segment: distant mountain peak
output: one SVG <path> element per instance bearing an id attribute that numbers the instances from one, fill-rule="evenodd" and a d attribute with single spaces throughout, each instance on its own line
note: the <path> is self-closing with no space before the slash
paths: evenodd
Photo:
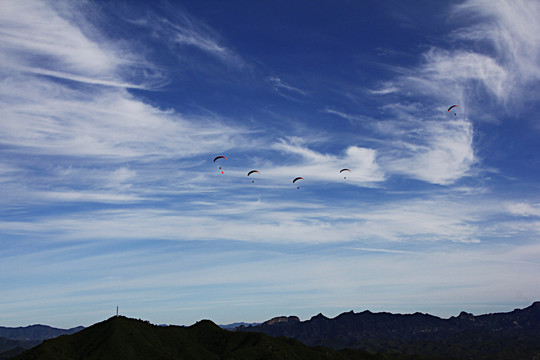
<path id="1" fill-rule="evenodd" d="M 347 348 L 382 351 L 397 347 L 412 348 L 421 353 L 436 345 L 445 351 L 445 357 L 452 353 L 449 349 L 462 349 L 463 353 L 457 357 L 483 359 L 494 358 L 498 351 L 507 351 L 511 355 L 499 359 L 516 359 L 515 354 L 509 349 L 518 348 L 527 356 L 519 358 L 528 358 L 530 349 L 540 352 L 540 326 L 540 302 L 534 302 L 530 307 L 506 313 L 485 314 L 476 316 L 464 311 L 446 320 L 433 315 L 417 312 L 413 314 L 394 314 L 387 312 L 373 313 L 367 310 L 360 313 L 346 312 L 330 319 L 320 313 L 306 321 L 286 322 L 272 321 L 247 328 L 238 329 L 238 331 L 263 332 L 273 336 L 284 336 L 293 338 L 311 346 L 326 346 L 336 349 L 343 349 Z M 490 355 L 486 357 L 471 357 L 467 352 L 487 351 Z"/>
<path id="2" fill-rule="evenodd" d="M 330 319 L 321 313 L 320 313 L 315 316 L 313 316 L 310 320 L 310 321 L 325 320 L 330 320 Z"/>
<path id="3" fill-rule="evenodd" d="M 33 341 L 37 340 L 40 341 L 57 337 L 61 335 L 68 334 L 72 334 L 81 330 L 85 328 L 81 326 L 69 329 L 63 329 L 55 328 L 47 325 L 35 324 L 30 326 L 20 327 L 0 327 L 0 337 L 16 340 L 29 340 Z"/>
<path id="4" fill-rule="evenodd" d="M 47 341 L 19 355 L 17 360 L 50 359 L 59 360 L 86 359 L 90 360 L 145 359 L 174 360 L 178 359 L 195 360 L 244 359 L 276 359 L 351 360 L 348 355 L 326 348 L 311 348 L 300 342 L 281 338 L 277 339 L 261 333 L 232 332 L 224 330 L 209 320 L 202 320 L 189 327 L 177 326 L 160 327 L 144 321 L 120 317 L 114 317 L 93 325 L 78 333 Z M 355 359 L 376 359 L 368 353 L 359 351 L 353 353 Z M 284 317 L 293 321 L 297 317 Z"/>
<path id="5" fill-rule="evenodd" d="M 273 325 L 279 323 L 283 323 L 298 322 L 301 320 L 296 316 L 278 316 L 280 317 L 275 317 L 263 323 L 263 324 L 268 325 Z"/>

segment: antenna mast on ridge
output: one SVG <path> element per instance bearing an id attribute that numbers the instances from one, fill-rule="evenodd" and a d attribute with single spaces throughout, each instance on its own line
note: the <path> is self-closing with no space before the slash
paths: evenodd
<path id="1" fill-rule="evenodd" d="M 117 305 L 116 313 L 116 317 L 118 317 L 119 316 L 118 311 L 119 307 Z"/>

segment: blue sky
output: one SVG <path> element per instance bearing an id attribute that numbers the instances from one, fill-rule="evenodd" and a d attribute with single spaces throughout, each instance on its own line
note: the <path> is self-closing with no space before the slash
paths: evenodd
<path id="1" fill-rule="evenodd" d="M 15 326 L 44 323 L 59 327 L 86 326 L 111 316 L 119 304 L 121 313 L 156 323 L 191 324 L 204 318 L 222 324 L 240 321 L 257 322 L 281 315 L 297 315 L 303 320 L 321 312 L 331 318 L 345 311 L 427 312 L 446 318 L 465 310 L 477 314 L 514 310 L 540 299 L 540 180 L 539 175 L 540 3 L 532 1 L 372 1 L 185 1 L 158 2 L 88 1 L 25 1 L 0 2 L 0 300 L 0 326 Z M 351 169 L 344 180 L 341 168 Z M 218 154 L 228 157 L 212 163 Z M 261 174 L 245 175 L 255 168 Z"/>

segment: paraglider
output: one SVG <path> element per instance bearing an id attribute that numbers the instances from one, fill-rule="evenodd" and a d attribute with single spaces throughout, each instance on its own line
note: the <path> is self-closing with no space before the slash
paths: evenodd
<path id="1" fill-rule="evenodd" d="M 299 180 L 306 180 L 302 177 L 297 177 L 293 180 L 293 184 L 294 183 Z M 299 189 L 299 186 L 296 188 Z"/>
<path id="2" fill-rule="evenodd" d="M 260 174 L 261 173 L 257 170 L 252 170 L 248 172 L 247 176 L 249 176 L 254 173 L 256 173 Z M 252 183 L 254 183 L 254 180 L 252 180 Z"/>
<path id="3" fill-rule="evenodd" d="M 457 105 L 453 105 L 448 108 L 448 112 L 450 112 L 450 110 L 456 107 L 460 107 Z M 456 113 L 453 114 L 456 116 Z"/>
<path id="4" fill-rule="evenodd" d="M 214 164 L 217 161 L 215 160 L 222 159 L 229 160 L 227 159 L 228 158 L 222 155 L 218 156 L 213 159 Z M 223 167 L 219 166 L 219 170 L 221 171 L 221 174 L 224 174 L 223 170 L 222 172 L 222 168 Z"/>
<path id="5" fill-rule="evenodd" d="M 216 162 L 216 160 L 223 158 L 223 159 L 228 160 L 225 156 L 221 155 L 222 156 L 218 156 L 213 159 L 213 162 Z"/>
<path id="6" fill-rule="evenodd" d="M 342 169 L 340 170 L 340 174 L 345 171 L 351 172 L 351 170 L 347 168 Z M 346 179 L 346 176 L 343 178 Z"/>

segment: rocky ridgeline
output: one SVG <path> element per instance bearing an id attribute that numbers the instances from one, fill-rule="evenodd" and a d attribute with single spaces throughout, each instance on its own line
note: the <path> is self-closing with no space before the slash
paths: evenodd
<path id="1" fill-rule="evenodd" d="M 368 311 L 357 313 L 352 311 L 343 313 L 332 319 L 319 314 L 306 321 L 301 321 L 296 317 L 277 317 L 256 326 L 242 327 L 235 329 L 240 331 L 262 332 L 272 336 L 282 336 L 293 338 L 311 346 L 325 346 L 335 349 L 359 349 L 377 352 L 398 352 L 411 354 L 415 353 L 431 356 L 462 356 L 467 357 L 471 354 L 476 354 L 475 359 L 487 359 L 493 356 L 498 359 L 508 359 L 521 358 L 516 356 L 526 356 L 530 358 L 535 354 L 540 352 L 540 302 L 535 302 L 529 307 L 506 313 L 495 313 L 476 316 L 462 311 L 458 316 L 444 319 L 428 314 L 419 313 L 409 314 L 375 313 Z M 509 353 L 507 357 L 498 355 Z"/>

